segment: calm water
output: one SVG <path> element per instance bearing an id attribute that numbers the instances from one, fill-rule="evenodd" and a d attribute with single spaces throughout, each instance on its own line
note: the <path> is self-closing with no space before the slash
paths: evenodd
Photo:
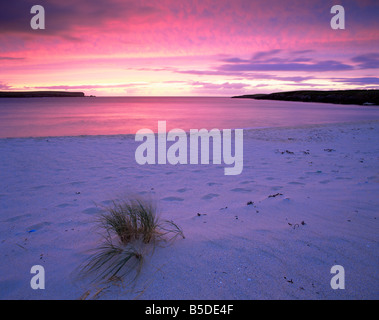
<path id="1" fill-rule="evenodd" d="M 134 134 L 140 129 L 147 128 L 157 131 L 157 120 L 163 120 L 167 122 L 167 129 L 180 128 L 185 130 L 205 128 L 209 130 L 213 128 L 226 129 L 287 126 L 309 124 L 317 124 L 354 121 L 359 120 L 379 119 L 379 108 L 370 106 L 342 105 L 277 101 L 265 101 L 246 99 L 188 97 L 99 97 L 95 98 L 18 98 L 14 99 L 4 98 L 0 99 L 0 138 L 11 137 L 29 137 L 85 135 Z"/>

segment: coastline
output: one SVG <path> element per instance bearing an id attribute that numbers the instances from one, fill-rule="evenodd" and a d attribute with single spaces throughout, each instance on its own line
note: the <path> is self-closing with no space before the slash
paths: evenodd
<path id="1" fill-rule="evenodd" d="M 57 91 L 0 91 L 0 98 L 31 98 L 52 97 L 85 97 L 85 94 L 82 92 L 77 92 Z"/>
<path id="2" fill-rule="evenodd" d="M 0 299 L 77 299 L 89 289 L 91 298 L 99 289 L 103 289 L 97 298 L 103 299 L 377 299 L 378 213 L 379 174 L 376 169 L 379 155 L 379 121 L 366 121 L 353 123 L 314 125 L 298 127 L 254 129 L 244 131 L 244 169 L 241 175 L 230 177 L 223 176 L 224 165 L 137 165 L 134 158 L 136 146 L 133 135 L 64 137 L 0 139 L 1 160 L 0 165 L 2 178 L 0 184 L 1 213 L 1 257 L 8 263 L 1 264 Z M 135 193 L 156 199 L 162 218 L 174 220 L 181 226 L 186 237 L 166 246 L 157 248 L 153 255 L 148 257 L 135 287 L 112 286 L 103 288 L 76 281 L 74 276 L 75 270 L 100 239 L 94 227 L 94 222 L 103 205 L 125 193 Z M 49 286 L 44 290 L 34 291 L 30 289 L 30 267 L 36 263 L 45 266 Z M 332 290 L 330 286 L 330 268 L 337 264 L 345 266 L 347 277 L 345 290 Z"/>
<path id="3" fill-rule="evenodd" d="M 342 90 L 328 91 L 306 90 L 301 90 L 297 91 L 278 92 L 267 94 L 257 94 L 237 96 L 233 96 L 232 98 L 239 98 L 263 100 L 297 101 L 302 102 L 311 102 L 326 103 L 345 104 L 368 105 L 379 105 L 379 90 Z"/>

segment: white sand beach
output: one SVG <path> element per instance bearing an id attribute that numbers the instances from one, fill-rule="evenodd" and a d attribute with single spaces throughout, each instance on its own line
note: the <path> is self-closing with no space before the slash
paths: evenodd
<path id="1" fill-rule="evenodd" d="M 239 176 L 224 176 L 224 165 L 137 165 L 134 155 L 137 145 L 133 135 L 0 139 L 0 299 L 78 299 L 82 297 L 100 299 L 379 299 L 379 121 L 284 128 L 252 129 L 244 132 L 244 170 Z M 93 223 L 104 205 L 126 194 L 137 194 L 151 197 L 156 200 L 161 218 L 171 219 L 183 229 L 185 239 L 178 238 L 170 245 L 159 247 L 146 259 L 141 273 L 132 287 L 122 283 L 98 286 L 76 279 L 75 271 L 101 239 Z M 45 268 L 46 281 L 44 290 L 33 290 L 30 285 L 32 265 L 41 265 Z M 339 264 L 345 268 L 345 289 L 333 290 L 330 285 L 331 267 Z"/>

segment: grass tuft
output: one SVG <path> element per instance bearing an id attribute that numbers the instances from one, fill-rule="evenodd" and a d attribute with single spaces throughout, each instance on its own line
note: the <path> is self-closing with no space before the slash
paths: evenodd
<path id="1" fill-rule="evenodd" d="M 133 272 L 135 272 L 134 280 L 139 274 L 142 268 L 145 254 L 159 242 L 164 241 L 172 241 L 180 236 L 184 239 L 184 234 L 180 227 L 170 220 L 161 220 L 157 217 L 155 204 L 150 200 L 139 198 L 123 200 L 113 201 L 111 206 L 105 208 L 105 212 L 99 216 L 98 220 L 100 228 L 106 232 L 104 236 L 104 241 L 99 247 L 95 249 L 81 270 L 82 275 L 96 274 L 95 279 L 111 281 L 113 279 L 121 279 Z"/>

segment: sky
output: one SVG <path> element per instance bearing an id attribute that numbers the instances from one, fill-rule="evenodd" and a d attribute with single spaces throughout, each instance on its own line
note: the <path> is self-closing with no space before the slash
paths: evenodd
<path id="1" fill-rule="evenodd" d="M 268 0 L 264 1 L 246 0 L 110 0 L 106 1 L 94 0 L 0 0 L 0 91 L 56 90 L 81 91 L 88 95 L 111 96 L 226 96 L 283 91 L 306 90 L 379 89 L 379 0 L 342 1 L 308 0 Z M 45 12 L 45 29 L 32 30 L 30 22 L 34 15 L 30 11 L 34 4 L 43 5 Z M 345 29 L 332 29 L 330 23 L 332 18 L 331 7 L 337 4 L 343 6 L 345 11 Z"/>

